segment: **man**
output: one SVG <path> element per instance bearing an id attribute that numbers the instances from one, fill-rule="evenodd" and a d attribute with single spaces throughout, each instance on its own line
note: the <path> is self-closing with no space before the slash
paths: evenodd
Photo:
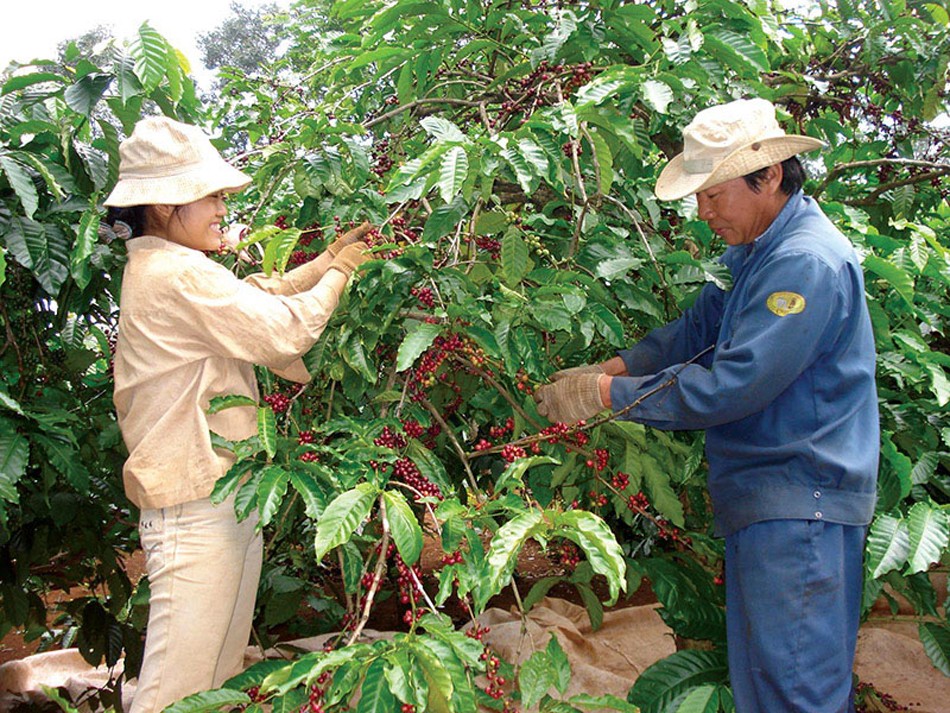
<path id="1" fill-rule="evenodd" d="M 784 133 L 776 121 L 774 106 L 763 99 L 736 101 L 701 111 L 684 131 L 684 150 L 664 168 L 655 186 L 658 199 L 671 201 L 696 193 L 699 217 L 729 246 L 722 259 L 734 278 L 729 292 L 708 284 L 685 314 L 606 362 L 561 371 L 535 393 L 539 412 L 554 421 L 575 422 L 608 407 L 628 418 L 663 430 L 704 429 L 716 533 L 726 538 L 726 615 L 730 677 L 739 713 L 840 712 L 853 710 L 851 676 L 861 602 L 864 538 L 874 510 L 879 444 L 874 345 L 860 265 L 853 249 L 801 188 L 805 176 L 796 154 L 822 146 L 818 140 Z"/>

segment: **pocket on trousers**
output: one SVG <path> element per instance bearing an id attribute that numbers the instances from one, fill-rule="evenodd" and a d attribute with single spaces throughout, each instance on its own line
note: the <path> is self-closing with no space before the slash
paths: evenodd
<path id="1" fill-rule="evenodd" d="M 163 510 L 149 510 L 142 512 L 139 524 L 140 543 L 145 555 L 146 570 L 150 580 L 154 582 L 156 574 L 165 566 L 165 519 Z"/>

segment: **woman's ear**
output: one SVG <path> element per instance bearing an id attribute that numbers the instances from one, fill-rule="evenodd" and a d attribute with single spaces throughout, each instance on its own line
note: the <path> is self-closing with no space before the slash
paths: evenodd
<path id="1" fill-rule="evenodd" d="M 145 218 L 146 229 L 148 233 L 155 235 L 159 237 L 164 237 L 166 233 L 166 229 L 173 214 L 175 206 L 160 204 L 158 205 L 146 205 Z"/>

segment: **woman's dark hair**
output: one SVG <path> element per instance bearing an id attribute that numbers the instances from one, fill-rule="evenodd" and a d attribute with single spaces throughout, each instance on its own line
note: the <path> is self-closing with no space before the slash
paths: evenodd
<path id="1" fill-rule="evenodd" d="M 783 174 L 780 189 L 785 195 L 791 196 L 802 188 L 806 175 L 798 156 L 793 156 L 781 162 Z M 758 193 L 762 182 L 769 167 L 765 167 L 742 177 L 753 192 Z"/>
<path id="2" fill-rule="evenodd" d="M 145 234 L 146 226 L 146 206 L 140 205 L 141 206 L 118 207 L 109 207 L 106 217 L 106 222 L 114 227 L 119 220 L 129 226 L 132 238 L 141 236 Z"/>

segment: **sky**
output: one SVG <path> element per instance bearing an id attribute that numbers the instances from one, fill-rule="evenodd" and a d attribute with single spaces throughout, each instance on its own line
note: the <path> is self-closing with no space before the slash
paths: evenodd
<path id="1" fill-rule="evenodd" d="M 23 63 L 35 58 L 55 58 L 57 45 L 63 40 L 72 39 L 99 25 L 111 26 L 115 37 L 121 40 L 130 39 L 145 20 L 187 57 L 197 77 L 202 73 L 200 54 L 196 42 L 197 35 L 213 30 L 229 13 L 230 0 L 152 0 L 146 3 L 139 0 L 16 0 L 5 8 L 0 26 L 0 70 L 13 60 Z M 247 6 L 265 5 L 267 0 L 240 0 L 240 4 Z M 287 0 L 276 0 L 277 4 L 288 6 Z"/>

